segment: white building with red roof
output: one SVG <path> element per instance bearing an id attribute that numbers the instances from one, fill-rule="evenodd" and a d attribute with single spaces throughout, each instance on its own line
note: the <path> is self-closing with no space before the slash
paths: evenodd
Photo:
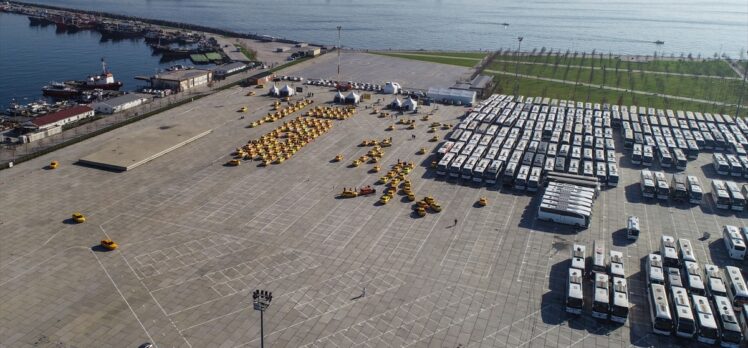
<path id="1" fill-rule="evenodd" d="M 90 106 L 79 105 L 37 117 L 23 124 L 23 128 L 32 129 L 38 131 L 44 131 L 55 127 L 59 127 L 88 117 L 94 116 L 94 111 Z"/>

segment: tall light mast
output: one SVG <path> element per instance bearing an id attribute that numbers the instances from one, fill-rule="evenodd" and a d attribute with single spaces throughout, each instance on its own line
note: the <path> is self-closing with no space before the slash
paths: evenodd
<path id="1" fill-rule="evenodd" d="M 338 35 L 337 54 L 338 61 L 337 70 L 337 83 L 340 83 L 340 76 L 341 56 L 341 31 L 342 27 L 341 26 L 337 26 Z"/>

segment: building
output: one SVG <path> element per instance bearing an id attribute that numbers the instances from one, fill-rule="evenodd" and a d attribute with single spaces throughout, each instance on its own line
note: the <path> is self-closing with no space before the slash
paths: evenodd
<path id="1" fill-rule="evenodd" d="M 213 68 L 214 78 L 217 79 L 223 79 L 230 75 L 243 71 L 249 68 L 247 64 L 240 62 L 233 62 L 217 66 Z"/>
<path id="2" fill-rule="evenodd" d="M 469 82 L 459 82 L 452 86 L 451 89 L 461 90 L 472 91 L 476 92 L 477 96 L 482 98 L 490 94 L 493 86 L 493 78 L 490 76 L 482 75 L 478 75 Z"/>
<path id="3" fill-rule="evenodd" d="M 45 131 L 49 129 L 62 126 L 89 117 L 94 116 L 94 110 L 87 106 L 79 105 L 41 116 L 35 118 L 22 124 L 23 128 L 29 129 L 35 131 Z"/>
<path id="4" fill-rule="evenodd" d="M 461 105 L 471 105 L 475 103 L 476 97 L 476 92 L 474 91 L 463 90 L 447 88 L 435 88 L 433 87 L 428 90 L 427 96 L 433 100 L 439 102 L 448 104 Z"/>
<path id="5" fill-rule="evenodd" d="M 321 54 L 322 54 L 322 50 L 318 48 L 311 48 L 313 49 L 306 50 L 306 56 L 309 57 L 315 57 Z"/>
<path id="6" fill-rule="evenodd" d="M 174 91 L 180 92 L 207 85 L 212 81 L 213 76 L 213 72 L 208 70 L 194 69 L 190 69 L 186 70 L 180 70 L 170 71 L 156 75 L 151 78 L 151 84 L 154 89 L 170 89 Z"/>
<path id="7" fill-rule="evenodd" d="M 111 114 L 119 112 L 144 104 L 150 100 L 150 95 L 133 93 L 131 94 L 126 94 L 113 98 L 92 104 L 96 112 L 106 114 Z"/>
<path id="8" fill-rule="evenodd" d="M 275 76 L 271 71 L 263 71 L 246 79 L 244 84 L 245 86 L 256 85 L 263 85 L 273 80 Z"/>

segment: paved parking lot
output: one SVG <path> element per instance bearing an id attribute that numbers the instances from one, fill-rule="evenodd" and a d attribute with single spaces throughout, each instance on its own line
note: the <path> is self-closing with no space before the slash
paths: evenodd
<path id="1" fill-rule="evenodd" d="M 463 347 L 566 347 L 683 346 L 692 342 L 651 336 L 641 266 L 644 255 L 657 250 L 661 233 L 692 240 L 700 263 L 735 264 L 725 257 L 718 228 L 724 223 L 745 223 L 746 214 L 716 212 L 709 198 L 698 208 L 640 201 L 637 171 L 622 159 L 620 187 L 604 191 L 596 203 L 592 227 L 577 234 L 564 226 L 535 221 L 534 197 L 493 188 L 470 186 L 434 178 L 428 167 L 431 157 L 415 154 L 419 147 L 433 148 L 425 122 L 417 121 L 415 130 L 384 131 L 393 120 L 378 118 L 362 106 L 355 117 L 335 123 L 331 131 L 313 141 L 285 163 L 262 168 L 247 162 L 236 168 L 223 166 L 234 148 L 273 129 L 277 122 L 250 129 L 244 126 L 268 113 L 271 99 L 263 96 L 245 97 L 247 90 L 236 87 L 137 123 L 0 172 L 3 199 L 0 203 L 0 342 L 9 346 L 134 347 L 148 340 L 162 347 L 259 347 L 260 315 L 252 309 L 251 290 L 262 289 L 273 291 L 273 301 L 265 316 L 266 343 L 274 347 L 426 346 Z M 570 246 L 575 242 L 590 244 L 597 239 L 624 253 L 633 306 L 629 322 L 621 327 L 598 323 L 588 314 L 570 320 L 563 311 L 563 289 Z M 74 165 L 74 161 L 121 133 L 158 123 L 161 117 L 188 122 L 195 118 L 212 118 L 216 125 L 211 134 L 131 171 L 116 173 Z M 374 184 L 380 175 L 369 173 L 370 164 L 348 169 L 349 162 L 370 149 L 356 146 L 364 139 L 392 137 L 394 145 L 384 150 L 383 169 L 399 160 L 415 161 L 417 167 L 410 175 L 416 197 L 435 196 L 444 210 L 418 219 L 399 195 L 383 207 L 375 204 L 379 196 L 336 199 L 342 188 Z M 641 216 L 643 233 L 636 243 L 627 244 L 622 229 L 628 214 Z M 456 122 L 466 108 L 438 106 L 430 121 Z M 102 252 L 93 246 L 107 236 L 120 244 L 118 251 Z M 687 170 L 706 180 L 702 167 L 710 160 L 704 153 Z M 76 226 L 66 221 L 75 210 L 87 214 L 88 222 Z M 333 92 L 315 88 L 315 105 L 331 100 Z M 62 162 L 58 170 L 42 169 L 52 159 Z M 479 209 L 474 202 L 485 194 L 490 205 Z M 340 164 L 330 161 L 338 152 L 346 157 Z M 246 104 L 251 110 L 245 115 L 235 111 Z"/>
<path id="2" fill-rule="evenodd" d="M 389 81 L 399 82 L 403 88 L 410 88 L 426 90 L 431 87 L 450 87 L 458 80 L 470 80 L 471 69 L 463 67 L 443 64 L 439 64 L 358 52 L 350 52 L 344 51 L 341 55 L 341 69 L 340 80 L 368 83 L 375 83 L 383 85 Z M 334 52 L 317 58 L 304 65 L 293 66 L 278 74 L 293 76 L 299 76 L 309 79 L 320 79 L 337 80 L 337 56 Z"/>

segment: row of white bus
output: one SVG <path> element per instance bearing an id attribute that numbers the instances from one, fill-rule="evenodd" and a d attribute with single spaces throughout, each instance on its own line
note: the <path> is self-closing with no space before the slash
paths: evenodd
<path id="1" fill-rule="evenodd" d="M 562 224 L 570 225 L 580 228 L 587 228 L 592 220 L 594 200 L 597 195 L 596 189 L 588 186 L 580 186 L 585 183 L 580 182 L 576 184 L 569 183 L 564 177 L 558 178 L 551 176 L 552 181 L 549 181 L 541 199 L 538 209 L 537 219 Z"/>
<path id="2" fill-rule="evenodd" d="M 699 180 L 696 176 L 677 173 L 671 176 L 660 171 L 651 171 L 647 169 L 643 169 L 640 174 L 640 185 L 641 193 L 644 198 L 655 198 L 666 201 L 672 199 L 676 201 L 686 201 L 693 204 L 699 204 L 702 202 L 704 190 Z"/>
<path id="3" fill-rule="evenodd" d="M 715 205 L 718 209 L 740 211 L 744 211 L 746 204 L 746 197 L 748 197 L 748 185 L 742 185 L 732 181 L 715 180 L 712 180 L 712 195 Z"/>
<path id="4" fill-rule="evenodd" d="M 591 258 L 591 267 L 587 268 L 586 246 L 579 244 L 574 244 L 571 253 L 571 263 L 568 273 L 565 301 L 565 312 L 578 315 L 582 314 L 585 302 L 584 289 L 584 282 L 585 276 L 593 281 L 592 292 L 592 316 L 597 319 L 606 320 L 623 324 L 627 321 L 629 310 L 628 287 L 625 274 L 623 253 L 611 250 L 609 254 L 610 263 L 607 262 L 604 242 L 596 240 L 593 244 L 593 254 Z"/>
<path id="5" fill-rule="evenodd" d="M 719 342 L 724 347 L 739 347 L 743 339 L 748 317 L 740 318 L 735 313 L 746 315 L 748 311 L 748 289 L 739 267 L 726 266 L 724 279 L 720 268 L 714 265 L 705 265 L 702 271 L 693 252 L 690 240 L 680 239 L 676 242 L 672 236 L 662 236 L 659 254 L 649 254 L 646 261 L 647 293 L 653 332 L 662 335 L 675 335 L 680 337 L 695 338 L 704 343 L 713 344 Z"/>
<path id="6" fill-rule="evenodd" d="M 712 160 L 713 167 L 717 174 L 727 176 L 748 178 L 748 156 L 738 156 L 734 154 L 729 154 L 713 153 Z"/>

